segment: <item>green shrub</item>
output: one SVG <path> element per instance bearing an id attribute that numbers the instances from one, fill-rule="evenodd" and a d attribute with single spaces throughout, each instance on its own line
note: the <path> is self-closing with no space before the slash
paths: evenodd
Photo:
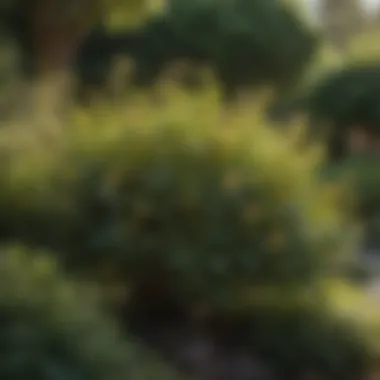
<path id="1" fill-rule="evenodd" d="M 103 109 L 87 129 L 77 124 L 61 149 L 57 148 L 55 154 L 36 159 L 34 164 L 32 155 L 11 160 L 11 171 L 1 185 L 2 234 L 5 239 L 22 239 L 30 244 L 46 245 L 62 253 L 69 266 L 89 270 L 111 265 L 121 272 L 121 276 L 132 282 L 146 277 L 147 271 L 161 267 L 173 276 L 174 288 L 181 294 L 216 300 L 228 305 L 247 285 L 304 286 L 328 271 L 348 252 L 355 249 L 354 236 L 347 214 L 335 200 L 339 185 L 325 184 L 318 179 L 319 164 L 314 150 L 304 152 L 292 138 L 274 131 L 265 124 L 262 118 L 243 111 L 226 121 L 227 125 L 221 125 L 220 117 L 212 105 L 215 98 L 206 94 L 193 101 L 174 91 L 175 107 L 154 109 L 144 101 L 133 105 L 124 117 L 126 122 Z"/>
<path id="2" fill-rule="evenodd" d="M 167 380 L 175 376 L 161 364 L 152 359 L 135 344 L 129 341 L 124 342 L 114 323 L 101 312 L 93 290 L 86 284 L 76 283 L 65 278 L 53 260 L 47 255 L 17 247 L 2 248 L 0 256 L 1 263 L 0 270 L 0 376 L 5 379 L 23 380 L 31 378 L 55 380 L 62 379 L 69 380 L 78 379 L 134 379 L 138 380 L 154 378 Z"/>
<path id="3" fill-rule="evenodd" d="M 371 217 L 380 213 L 379 183 L 380 167 L 375 155 L 367 154 L 369 155 L 358 155 L 347 159 L 336 165 L 331 167 L 330 170 L 334 170 L 336 174 L 340 173 L 346 176 L 348 180 L 354 181 L 355 191 L 358 195 L 359 211 L 365 217 Z"/>
<path id="4" fill-rule="evenodd" d="M 312 308 L 301 308 L 290 310 L 260 309 L 250 321 L 250 338 L 256 349 L 264 360 L 270 363 L 285 378 L 298 378 L 312 373 L 328 380 L 344 380 L 361 378 L 368 371 L 376 356 L 369 338 L 364 336 L 359 326 L 351 321 L 332 314 L 324 309 L 323 304 Z"/>
<path id="5" fill-rule="evenodd" d="M 296 305 L 278 293 L 276 302 L 267 303 L 255 308 L 249 317 L 245 314 L 231 315 L 227 318 L 212 320 L 211 326 L 216 332 L 217 336 L 223 336 L 227 330 L 230 342 L 239 342 L 253 348 L 254 352 L 276 372 L 281 379 L 302 379 L 311 374 L 327 380 L 354 380 L 364 378 L 372 369 L 378 358 L 379 350 L 379 309 L 376 302 L 360 288 L 340 278 L 325 279 L 318 284 L 323 297 L 319 298 L 305 292 Z"/>
<path id="6" fill-rule="evenodd" d="M 272 292 L 272 301 L 254 308 L 247 317 L 247 313 L 236 313 L 210 320 L 210 327 L 218 338 L 227 339 L 230 344 L 242 344 L 251 348 L 259 358 L 270 365 L 272 370 L 282 379 L 303 379 L 312 374 L 318 378 L 329 380 L 353 380 L 365 378 L 378 358 L 379 350 L 379 308 L 376 302 L 360 288 L 340 278 L 334 277 L 322 280 L 318 286 L 323 296 L 319 298 L 311 293 L 304 292 L 296 304 L 278 292 L 277 295 Z M 265 299 L 268 301 L 268 292 Z"/>
<path id="7" fill-rule="evenodd" d="M 351 195 L 354 201 L 358 216 L 365 224 L 367 243 L 373 248 L 379 248 L 380 241 L 379 240 L 380 227 L 379 223 L 380 213 L 380 183 L 379 179 L 380 171 L 380 166 L 376 156 L 369 154 L 364 155 L 359 155 L 348 158 L 328 168 L 331 176 L 346 178 L 351 187 Z"/>

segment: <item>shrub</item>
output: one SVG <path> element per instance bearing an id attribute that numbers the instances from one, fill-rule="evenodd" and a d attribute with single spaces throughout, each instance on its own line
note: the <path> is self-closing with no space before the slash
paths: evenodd
<path id="1" fill-rule="evenodd" d="M 378 249 L 380 244 L 379 239 L 379 222 L 380 212 L 379 183 L 380 167 L 378 161 L 373 154 L 366 154 L 364 155 L 359 155 L 348 158 L 328 168 L 331 176 L 345 178 L 350 183 L 351 191 L 351 195 L 354 200 L 358 217 L 365 223 L 366 233 L 366 242 L 367 248 L 374 249 Z"/>
<path id="2" fill-rule="evenodd" d="M 232 347 L 249 347 L 254 354 L 263 361 L 270 364 L 273 371 L 281 379 L 302 379 L 312 375 L 316 378 L 331 380 L 353 380 L 365 378 L 378 358 L 379 350 L 379 309 L 373 299 L 360 288 L 340 278 L 332 277 L 321 281 L 318 286 L 323 296 L 319 298 L 307 292 L 298 298 L 298 303 L 291 302 L 291 298 L 284 298 L 282 293 L 272 293 L 270 303 L 267 293 L 265 298 L 267 302 L 255 307 L 250 313 L 235 313 L 211 319 L 209 327 L 215 335 L 217 342 L 227 343 Z"/>
<path id="3" fill-rule="evenodd" d="M 364 318 L 359 322 L 351 320 L 345 316 L 334 314 L 323 305 L 319 304 L 311 308 L 296 308 L 292 310 L 260 309 L 251 321 L 250 335 L 254 346 L 264 360 L 272 364 L 277 371 L 286 378 L 292 379 L 313 374 L 322 378 L 332 380 L 358 379 L 365 375 L 376 357 L 376 353 L 372 345 L 374 341 L 378 342 L 378 334 L 374 339 L 374 330 L 369 330 L 372 335 L 370 340 L 368 330 L 366 335 L 363 331 L 363 327 L 369 325 Z"/>
<path id="4" fill-rule="evenodd" d="M 65 278 L 53 260 L 47 255 L 17 247 L 2 248 L 0 258 L 1 262 L 0 301 L 0 376 L 5 379 L 20 379 L 33 378 L 54 380 L 63 379 L 151 379 L 154 372 L 154 378 L 166 380 L 175 377 L 172 373 L 145 353 L 134 343 L 123 340 L 115 325 L 100 309 L 93 290 L 87 285 L 76 283 Z"/>
<path id="5" fill-rule="evenodd" d="M 145 103 L 133 104 L 123 119 L 113 117 L 103 109 L 88 129 L 76 125 L 61 149 L 37 162 L 39 175 L 30 155 L 13 160 L 13 168 L 1 185 L 2 235 L 5 239 L 22 239 L 30 244 L 46 245 L 63 253 L 68 266 L 91 270 L 110 265 L 118 269 L 123 277 L 132 282 L 145 277 L 148 269 L 155 271 L 159 266 L 173 275 L 174 289 L 180 293 L 230 303 L 247 284 L 256 285 L 305 286 L 330 268 L 355 246 L 349 219 L 334 198 L 338 186 L 321 182 L 318 178 L 319 165 L 314 150 L 304 151 L 290 137 L 274 131 L 258 116 L 250 117 L 249 111 L 230 118 L 223 127 L 218 113 L 213 111 L 212 103 L 215 99 L 200 96 L 196 102 L 175 92 L 176 106 L 155 110 Z"/>

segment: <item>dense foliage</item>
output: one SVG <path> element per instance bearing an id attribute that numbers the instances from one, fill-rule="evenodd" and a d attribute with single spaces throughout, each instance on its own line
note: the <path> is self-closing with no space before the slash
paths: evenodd
<path id="1" fill-rule="evenodd" d="M 307 374 L 317 376 L 321 376 L 325 379 L 353 379 L 358 379 L 366 373 L 372 356 L 368 340 L 363 339 L 363 331 L 353 323 L 325 312 L 321 312 L 321 303 L 318 307 L 295 308 L 290 310 L 263 309 L 256 313 L 246 328 L 249 337 L 258 351 L 267 362 L 271 363 L 281 377 L 285 379 L 293 379 Z"/>
<path id="2" fill-rule="evenodd" d="M 0 374 L 3 378 L 22 380 L 29 378 L 45 380 L 74 379 L 143 379 L 153 375 L 158 379 L 167 380 L 175 376 L 162 365 L 151 359 L 133 342 L 124 341 L 115 327 L 115 323 L 100 310 L 100 304 L 95 291 L 86 283 L 76 283 L 64 277 L 56 262 L 48 255 L 18 247 L 2 248 L 1 256 L 0 313 L 1 359 Z"/>
<path id="3" fill-rule="evenodd" d="M 174 118 L 162 107 L 154 113 L 146 104 L 132 106 L 141 116 L 131 125 L 118 121 L 112 127 L 110 117 L 105 125 L 99 125 L 90 136 L 71 136 L 68 148 L 57 158 L 50 158 L 50 167 L 41 182 L 40 174 L 26 173 L 18 179 L 30 182 L 7 182 L 2 184 L 3 236 L 47 246 L 62 252 L 73 267 L 95 268 L 111 263 L 129 279 L 146 275 L 150 265 L 174 273 L 177 290 L 181 292 L 217 296 L 225 303 L 230 302 L 227 293 L 239 291 L 244 284 L 294 286 L 305 285 L 331 268 L 355 242 L 348 216 L 334 198 L 339 186 L 320 182 L 317 175 L 320 164 L 314 150 L 304 152 L 289 138 L 268 128 L 262 118 L 231 119 L 226 131 L 221 131 L 218 117 L 205 115 L 207 122 L 197 120 L 203 100 L 198 94 L 198 100 L 184 99 L 182 105 L 178 99 Z M 30 162 L 27 156 L 24 166 Z"/>
<path id="4" fill-rule="evenodd" d="M 206 65 L 211 67 L 219 81 L 224 95 L 228 99 L 235 98 L 239 89 L 256 89 L 265 85 L 273 85 L 283 90 L 300 78 L 307 64 L 311 60 L 316 49 L 317 39 L 313 32 L 306 27 L 299 18 L 289 7 L 278 1 L 261 0 L 250 2 L 239 0 L 221 2 L 216 0 L 198 1 L 171 0 L 164 13 L 154 14 L 147 18 L 141 26 L 117 31 L 108 30 L 105 21 L 100 24 L 95 24 L 84 41 L 80 41 L 75 59 L 75 65 L 79 81 L 87 87 L 92 86 L 101 87 L 105 85 L 115 58 L 122 55 L 131 57 L 135 61 L 136 70 L 133 76 L 133 82 L 138 85 L 150 86 L 156 82 L 166 68 L 179 61 L 187 61 L 196 68 Z M 23 67 L 26 72 L 32 72 L 36 53 L 28 20 L 24 8 L 15 8 L 7 19 L 8 29 L 19 45 L 24 55 L 24 63 Z"/>
<path id="5" fill-rule="evenodd" d="M 343 200 L 344 193 L 339 183 L 324 182 L 319 177 L 320 161 L 314 149 L 304 151 L 298 134 L 273 131 L 256 113 L 242 109 L 236 117 L 232 115 L 222 122 L 217 111 L 215 95 L 206 93 L 193 98 L 173 90 L 175 111 L 169 98 L 167 107 L 153 108 L 145 98 L 136 100 L 119 115 L 115 109 L 94 111 L 94 118 L 78 113 L 78 120 L 51 149 L 8 152 L 7 160 L 0 166 L 3 173 L 0 189 L 1 221 L 1 237 L 3 241 L 20 241 L 31 246 L 43 246 L 54 250 L 70 272 L 75 272 L 104 284 L 104 271 L 111 271 L 111 281 L 124 283 L 133 292 L 127 307 L 133 314 L 135 304 L 153 301 L 163 308 L 169 296 L 185 307 L 190 315 L 203 304 L 216 319 L 220 313 L 245 314 L 245 343 L 276 371 L 292 379 L 304 370 L 314 370 L 334 379 L 348 379 L 365 371 L 373 353 L 367 334 L 361 330 L 365 320 L 344 322 L 348 316 L 338 316 L 327 304 L 328 295 L 319 285 L 326 275 L 333 274 L 355 246 L 355 232 Z M 291 350 L 287 347 L 290 336 L 298 341 Z M 143 286 L 152 288 L 146 293 L 138 292 Z M 370 338 L 376 340 L 375 332 L 371 330 Z"/>
<path id="6" fill-rule="evenodd" d="M 107 15 L 111 2 L 105 1 L 95 15 L 95 1 L 41 1 L 17 2 L 22 8 L 1 9 L 2 35 L 0 56 L 2 82 L 19 68 L 23 76 L 20 87 L 32 85 L 32 103 L 54 117 L 57 110 L 46 102 L 61 91 L 48 89 L 56 74 L 74 70 L 78 93 L 84 101 L 88 89 L 106 90 L 110 78 L 131 90 L 115 102 L 98 102 L 92 107 L 78 108 L 76 102 L 71 112 L 57 117 L 60 130 L 51 128 L 53 121 L 27 118 L 27 127 L 16 117 L 0 129 L 0 322 L 0 377 L 20 380 L 27 376 L 40 379 L 79 380 L 92 379 L 169 380 L 177 376 L 140 345 L 158 350 L 160 356 L 192 379 L 259 378 L 259 367 L 272 374 L 271 379 L 292 380 L 316 377 L 331 380 L 355 380 L 371 376 L 380 354 L 379 308 L 365 290 L 346 275 L 361 259 L 361 231 L 364 226 L 370 248 L 378 246 L 380 212 L 378 152 L 377 64 L 347 65 L 320 79 L 333 66 L 344 62 L 325 45 L 318 53 L 316 35 L 283 0 L 172 0 L 158 12 L 146 11 L 160 6 L 137 1 L 112 2 L 112 8 L 122 11 L 118 17 Z M 256 94 L 268 86 L 279 101 L 272 110 L 277 127 L 268 122 Z M 284 123 L 289 108 L 306 111 L 310 124 L 306 127 L 295 121 Z M 317 84 L 294 106 L 291 95 L 312 82 Z M 23 58 L 17 66 L 18 55 L 3 54 L 15 41 Z M 124 79 L 112 75 L 115 61 L 126 74 Z M 114 29 L 115 19 L 125 18 L 120 29 Z M 229 107 L 219 100 L 236 101 L 236 107 Z M 113 317 L 122 323 L 123 330 L 116 329 Z M 228 363 L 235 360 L 235 370 L 229 370 Z"/>
<path id="7" fill-rule="evenodd" d="M 179 59 L 187 59 L 196 64 L 210 64 L 214 69 L 224 92 L 227 97 L 235 96 L 238 89 L 266 85 L 285 86 L 301 76 L 303 69 L 312 57 L 316 43 L 316 38 L 288 7 L 277 1 L 261 1 L 249 2 L 240 0 L 219 2 L 215 1 L 196 1 L 190 2 L 179 0 L 172 0 L 165 14 L 156 16 L 142 27 L 142 33 L 147 37 L 147 43 L 143 45 L 141 53 L 137 55 L 137 66 L 140 71 L 149 65 L 153 76 L 157 77 L 157 71 L 172 61 Z"/>

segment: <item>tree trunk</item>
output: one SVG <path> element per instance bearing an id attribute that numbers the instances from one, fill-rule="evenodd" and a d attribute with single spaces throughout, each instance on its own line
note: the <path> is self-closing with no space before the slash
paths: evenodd
<path id="1" fill-rule="evenodd" d="M 65 108 L 71 98 L 70 83 L 70 75 L 72 66 L 78 47 L 83 40 L 89 27 L 95 17 L 95 0 L 19 0 L 20 8 L 30 34 L 32 61 L 35 82 L 32 86 L 32 99 L 31 106 L 33 111 L 39 119 L 45 112 L 47 117 L 60 117 L 59 110 Z"/>

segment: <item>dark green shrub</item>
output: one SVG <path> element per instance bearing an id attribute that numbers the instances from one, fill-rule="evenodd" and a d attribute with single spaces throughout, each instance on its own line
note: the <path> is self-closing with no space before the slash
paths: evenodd
<path id="1" fill-rule="evenodd" d="M 365 223 L 366 237 L 366 244 L 371 249 L 378 249 L 380 245 L 379 237 L 380 233 L 379 216 L 380 218 L 380 183 L 379 179 L 380 173 L 380 166 L 376 154 L 357 155 L 346 159 L 328 168 L 331 176 L 346 178 L 352 190 L 351 194 L 354 201 L 358 217 Z"/>
<path id="2" fill-rule="evenodd" d="M 0 256 L 0 376 L 4 379 L 22 380 L 27 379 L 51 380 L 96 379 L 134 379 L 139 380 L 152 378 L 167 380 L 175 376 L 163 366 L 157 363 L 132 342 L 124 342 L 114 323 L 101 312 L 93 290 L 88 284 L 75 283 L 65 278 L 55 263 L 49 256 L 17 247 L 2 249 Z"/>
<path id="3" fill-rule="evenodd" d="M 215 335 L 218 342 L 228 343 L 233 347 L 239 346 L 250 347 L 260 359 L 269 364 L 280 379 L 302 379 L 312 375 L 325 380 L 353 380 L 366 378 L 378 358 L 379 328 L 379 309 L 375 301 L 360 288 L 338 278 L 331 278 L 319 284 L 323 294 L 321 298 L 307 292 L 299 295 L 297 304 L 289 298 L 284 298 L 280 292 L 272 294 L 272 301 L 255 308 L 251 314 L 237 313 L 211 319 L 209 327 Z"/>
<path id="4" fill-rule="evenodd" d="M 325 379 L 334 380 L 359 379 L 367 373 L 375 357 L 367 336 L 366 338 L 360 329 L 351 322 L 325 312 L 323 304 L 318 307 L 280 311 L 275 309 L 263 310 L 255 315 L 251 321 L 250 338 L 263 359 L 272 364 L 279 374 L 290 379 L 301 378 L 307 374 L 313 374 Z"/>

